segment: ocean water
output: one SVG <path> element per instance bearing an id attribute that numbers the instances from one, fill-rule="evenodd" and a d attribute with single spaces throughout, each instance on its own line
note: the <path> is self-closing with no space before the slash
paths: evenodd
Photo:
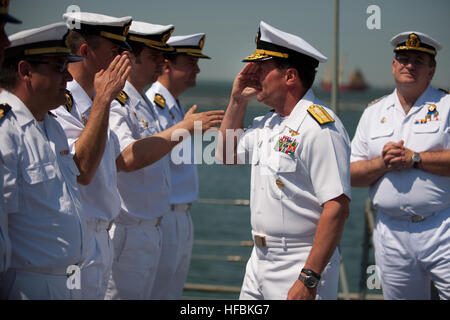
<path id="1" fill-rule="evenodd" d="M 235 245 L 242 241 L 251 241 L 250 212 L 249 206 L 228 204 L 216 200 L 250 199 L 250 165 L 225 166 L 218 164 L 203 164 L 198 165 L 199 177 L 200 201 L 193 204 L 192 209 L 195 242 L 187 282 L 206 285 L 241 287 L 247 261 L 253 247 Z M 346 223 L 340 245 L 349 291 L 355 293 L 360 292 L 360 281 L 365 286 L 369 274 L 361 269 L 365 223 L 364 208 L 368 190 L 364 188 L 352 188 L 351 214 Z M 226 109 L 232 83 L 222 82 L 199 82 L 196 87 L 187 91 L 180 99 L 186 109 L 196 103 L 201 111 L 216 109 Z M 348 92 L 340 94 L 339 115 L 347 130 L 352 139 L 362 112 L 369 102 L 391 92 L 393 88 L 380 89 L 374 88 L 361 92 Z M 183 298 L 212 299 L 238 299 L 239 293 L 222 293 L 184 290 Z M 253 100 L 247 109 L 245 126 L 249 125 L 254 117 L 267 113 L 269 108 Z M 314 93 L 329 107 L 330 95 L 314 87 Z M 369 262 L 374 263 L 373 250 L 370 250 Z M 366 290 L 370 294 L 379 294 L 380 290 Z M 203 148 L 209 145 L 211 141 L 203 141 Z M 227 256 L 232 256 L 232 261 L 225 260 Z"/>

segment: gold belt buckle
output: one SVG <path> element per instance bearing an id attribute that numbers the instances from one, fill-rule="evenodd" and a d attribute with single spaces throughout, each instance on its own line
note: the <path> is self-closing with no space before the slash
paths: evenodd
<path id="1" fill-rule="evenodd" d="M 266 247 L 266 238 L 264 236 L 260 236 L 256 235 L 254 237 L 255 245 L 258 247 Z"/>
<path id="2" fill-rule="evenodd" d="M 412 222 L 420 222 L 424 220 L 425 218 L 424 216 L 420 216 L 416 215 L 417 216 L 414 216 L 411 218 Z"/>

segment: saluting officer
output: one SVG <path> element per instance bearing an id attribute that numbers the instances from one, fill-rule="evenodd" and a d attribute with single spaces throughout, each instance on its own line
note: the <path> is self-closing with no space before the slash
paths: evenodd
<path id="1" fill-rule="evenodd" d="M 165 215 L 161 222 L 161 226 L 163 237 L 163 246 L 152 295 L 153 299 L 180 299 L 189 268 L 194 235 L 194 231 L 190 211 L 191 203 L 198 199 L 198 178 L 197 167 L 194 163 L 194 150 L 191 139 L 185 139 L 182 144 L 178 145 L 172 152 L 170 163 L 171 184 L 170 205 L 170 213 Z M 188 89 L 196 86 L 196 77 L 200 70 L 198 66 L 198 59 L 211 59 L 202 53 L 206 35 L 203 33 L 189 35 L 171 36 L 167 42 L 176 50 L 164 54 L 164 63 L 161 74 L 158 79 L 146 93 L 149 100 L 154 102 L 153 106 L 162 128 L 167 129 L 183 120 L 185 116 L 185 112 L 179 100 L 180 95 Z M 190 150 L 190 158 L 182 154 L 183 159 L 189 159 L 187 163 L 180 163 L 179 159 L 174 159 L 181 151 Z"/>
<path id="2" fill-rule="evenodd" d="M 2 276 L 2 275 L 8 268 L 10 261 L 11 246 L 10 241 L 8 235 L 8 221 L 4 206 L 3 187 L 3 166 L 0 162 L 0 281 Z M 9 1 L 1 1 L 0 4 L 0 69 L 4 59 L 4 49 L 10 45 L 9 40 L 5 32 L 5 25 L 7 22 L 18 24 L 22 22 L 8 14 L 8 9 Z M 4 114 L 0 115 L 0 119 L 1 119 Z M 0 93 L 2 90 L 0 87 Z"/>
<path id="3" fill-rule="evenodd" d="M 444 90 L 436 89 L 430 85 L 436 69 L 436 55 L 441 46 L 438 42 L 426 34 L 414 31 L 407 31 L 394 36 L 391 40 L 395 55 L 392 64 L 392 73 L 397 87 L 392 94 L 382 97 L 368 106 L 362 115 L 352 142 L 351 169 L 352 185 L 356 187 L 369 187 L 369 196 L 378 210 L 376 226 L 373 234 L 376 263 L 380 271 L 384 299 L 430 299 L 430 279 L 432 279 L 442 299 L 450 299 L 450 197 L 450 95 Z"/>
<path id="4" fill-rule="evenodd" d="M 336 299 L 339 273 L 339 256 L 337 245 L 340 239 L 345 221 L 349 214 L 349 205 L 351 188 L 349 170 L 350 142 L 344 127 L 335 114 L 318 100 L 311 89 L 319 62 L 324 62 L 328 59 L 300 37 L 282 31 L 262 21 L 257 35 L 257 48 L 253 54 L 243 60 L 248 63 L 235 79 L 229 104 L 220 131 L 224 140 L 223 149 L 218 148 L 218 157 L 228 164 L 245 161 L 252 163 L 251 192 L 251 217 L 252 233 L 255 244 L 247 266 L 240 299 Z M 226 144 L 232 145 L 235 135 L 227 136 L 227 129 L 242 129 L 247 102 L 254 96 L 261 102 L 273 108 L 268 114 L 254 119 L 252 127 L 239 136 L 237 144 L 228 154 Z"/>
<path id="5" fill-rule="evenodd" d="M 162 52 L 170 52 L 175 50 L 166 43 L 174 29 L 173 25 L 157 25 L 133 20 L 127 39 L 132 48 L 132 69 L 122 92 L 112 104 L 110 117 L 111 129 L 117 134 L 121 152 L 117 159 L 118 177 L 118 186 L 122 201 L 122 209 L 111 231 L 116 254 L 111 278 L 108 289 L 107 299 L 150 299 L 161 252 L 164 247 L 160 223 L 164 215 L 168 214 L 170 207 L 171 181 L 168 154 L 181 140 L 171 138 L 179 130 L 193 132 L 195 121 L 202 121 L 204 130 L 219 125 L 224 111 L 212 111 L 196 114 L 194 108 L 188 111 L 184 120 L 171 128 L 163 130 L 151 102 L 146 98 L 144 90 L 146 86 L 154 82 L 161 73 L 163 62 Z"/>
<path id="6" fill-rule="evenodd" d="M 123 87 L 130 68 L 128 54 L 119 52 L 130 49 L 125 40 L 132 17 L 117 18 L 94 13 L 80 12 L 78 13 L 67 13 L 62 16 L 71 29 L 68 39 L 72 52 L 84 57 L 83 61 L 70 65 L 69 70 L 74 80 L 68 83 L 67 102 L 55 111 L 58 120 L 66 132 L 70 149 L 80 172 L 78 178 L 84 210 L 88 225 L 87 258 L 81 269 L 81 287 L 83 299 L 104 299 L 111 271 L 114 251 L 107 229 L 120 210 L 120 198 L 117 188 L 117 171 L 115 161 L 118 152 L 115 139 L 108 126 L 110 105 L 112 100 L 119 94 Z"/>
<path id="7" fill-rule="evenodd" d="M 64 23 L 57 23 L 39 28 L 23 31 L 10 36 L 11 47 L 5 49 L 5 60 L 0 75 L 0 86 L 4 89 L 0 97 L 0 162 L 4 168 L 3 189 L 9 221 L 8 228 L 12 246 L 11 264 L 0 286 L 0 296 L 4 299 L 66 299 L 79 298 L 79 291 L 67 285 L 69 266 L 74 265 L 80 266 L 85 256 L 85 238 L 86 224 L 81 206 L 79 189 L 76 179 L 79 172 L 70 152 L 65 133 L 50 111 L 65 102 L 66 83 L 73 79 L 67 69 L 68 63 L 79 61 L 83 58 L 72 55 L 65 42 L 68 29 Z"/>

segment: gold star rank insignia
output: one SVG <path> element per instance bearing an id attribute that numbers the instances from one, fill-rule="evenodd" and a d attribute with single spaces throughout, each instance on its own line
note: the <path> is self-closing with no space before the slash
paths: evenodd
<path id="1" fill-rule="evenodd" d="M 65 107 L 70 114 L 73 104 L 73 97 L 70 91 L 68 90 L 67 89 L 65 94 L 66 96 L 66 101 L 67 99 L 65 106 Z"/>
<path id="2" fill-rule="evenodd" d="M 321 125 L 335 121 L 325 110 L 322 106 L 318 105 L 311 105 L 307 110 L 314 119 Z"/>
<path id="3" fill-rule="evenodd" d="M 125 105 L 128 99 L 128 95 L 123 91 L 121 91 L 121 93 L 117 96 L 115 100 L 116 100 L 123 106 Z"/>
<path id="4" fill-rule="evenodd" d="M 160 94 L 155 94 L 154 101 L 157 106 L 159 106 L 162 110 L 165 106 L 165 98 Z"/>
<path id="5" fill-rule="evenodd" d="M 11 109 L 11 107 L 6 103 L 2 103 L 4 104 L 0 104 L 0 119 L 2 119 Z"/>

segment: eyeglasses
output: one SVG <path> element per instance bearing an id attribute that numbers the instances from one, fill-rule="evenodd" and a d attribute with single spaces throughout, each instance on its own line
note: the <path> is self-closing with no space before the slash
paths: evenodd
<path id="1" fill-rule="evenodd" d="M 410 63 L 415 66 L 420 67 L 424 66 L 426 63 L 426 61 L 421 58 L 412 58 L 405 56 L 396 56 L 395 58 L 398 62 L 404 66 L 408 65 Z"/>
<path id="2" fill-rule="evenodd" d="M 52 61 L 36 60 L 26 60 L 29 62 L 35 64 L 45 64 L 58 66 L 57 67 L 58 72 L 62 73 L 66 71 L 69 63 L 69 61 L 67 60 L 63 62 Z"/>

